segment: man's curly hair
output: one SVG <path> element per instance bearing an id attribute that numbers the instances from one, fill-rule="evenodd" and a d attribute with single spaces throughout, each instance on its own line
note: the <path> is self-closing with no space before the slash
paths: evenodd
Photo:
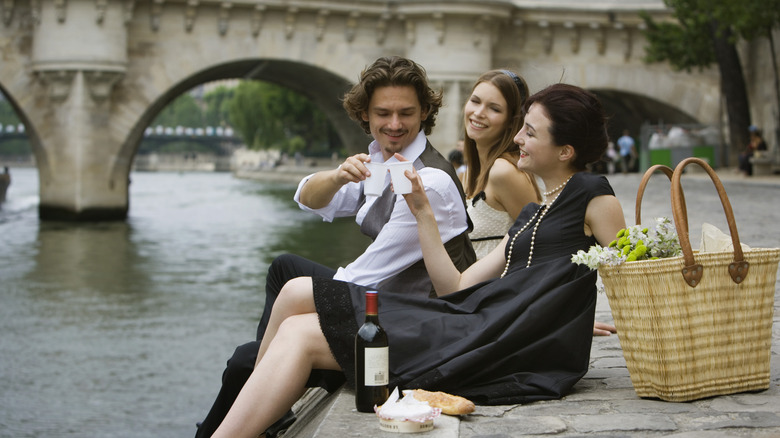
<path id="1" fill-rule="evenodd" d="M 366 133 L 370 135 L 370 127 L 368 122 L 362 119 L 363 114 L 367 113 L 369 103 L 375 89 L 386 86 L 410 86 L 414 88 L 422 109 L 422 114 L 427 116 L 422 122 L 422 128 L 426 135 L 430 135 L 435 122 L 438 111 L 442 104 L 442 92 L 432 90 L 429 86 L 425 70 L 415 62 L 399 56 L 380 57 L 370 66 L 361 73 L 359 82 L 348 92 L 344 96 L 343 105 L 349 116 L 360 124 Z"/>

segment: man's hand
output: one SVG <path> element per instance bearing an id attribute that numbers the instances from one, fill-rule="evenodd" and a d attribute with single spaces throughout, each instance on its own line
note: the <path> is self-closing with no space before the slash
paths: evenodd
<path id="1" fill-rule="evenodd" d="M 344 185 L 350 182 L 359 182 L 365 180 L 370 174 L 370 172 L 364 164 L 366 162 L 370 162 L 370 156 L 366 154 L 360 153 L 349 157 L 338 167 L 336 177 L 337 180 L 340 185 Z"/>
<path id="2" fill-rule="evenodd" d="M 299 199 L 302 204 L 310 208 L 315 209 L 323 208 L 329 204 L 337 192 L 345 185 L 351 182 L 359 182 L 365 180 L 369 173 L 370 173 L 364 163 L 370 161 L 370 156 L 364 153 L 360 153 L 349 157 L 336 169 L 317 172 L 302 186 Z"/>

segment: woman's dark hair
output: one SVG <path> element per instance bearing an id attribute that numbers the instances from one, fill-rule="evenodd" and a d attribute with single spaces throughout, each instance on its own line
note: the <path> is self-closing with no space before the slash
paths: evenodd
<path id="1" fill-rule="evenodd" d="M 533 95 L 526 101 L 523 112 L 527 112 L 531 105 L 535 103 L 543 107 L 545 112 L 551 123 L 549 130 L 553 141 L 557 146 L 570 145 L 575 149 L 575 157 L 572 164 L 576 170 L 585 170 L 588 164 L 599 161 L 608 147 L 607 118 L 599 100 L 594 94 L 576 86 L 565 84 L 554 84 Z"/>
<path id="2" fill-rule="evenodd" d="M 468 169 L 464 183 L 464 188 L 468 199 L 483 191 L 487 184 L 490 169 L 497 158 L 503 158 L 515 164 L 519 157 L 519 146 L 513 142 L 513 138 L 522 126 L 524 117 L 523 104 L 529 93 L 528 86 L 523 78 L 511 71 L 505 70 L 493 70 L 483 73 L 473 85 L 472 92 L 479 84 L 486 82 L 495 86 L 507 102 L 507 117 L 506 128 L 502 136 L 491 149 L 486 159 L 485 168 L 482 170 L 475 141 L 469 137 L 464 126 L 464 158 Z M 532 185 L 538 190 L 535 179 L 529 176 Z"/>
<path id="3" fill-rule="evenodd" d="M 351 118 L 359 123 L 366 133 L 370 135 L 370 125 L 362 117 L 368 110 L 368 106 L 375 89 L 386 86 L 410 86 L 414 88 L 422 109 L 422 114 L 426 116 L 421 125 L 426 135 L 430 135 L 435 123 L 438 111 L 442 104 L 442 92 L 432 90 L 429 85 L 425 70 L 415 62 L 405 58 L 396 56 L 379 58 L 370 66 L 361 73 L 359 82 L 353 86 L 351 90 L 344 95 L 343 106 Z"/>

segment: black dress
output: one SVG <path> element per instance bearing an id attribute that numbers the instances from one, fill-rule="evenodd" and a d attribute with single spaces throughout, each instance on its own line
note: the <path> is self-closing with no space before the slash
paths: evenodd
<path id="1" fill-rule="evenodd" d="M 573 176 L 543 218 L 536 234 L 531 265 L 527 267 L 531 237 L 536 219 L 516 239 L 509 269 L 506 275 L 439 298 L 423 298 L 398 291 L 379 291 L 379 321 L 387 332 L 390 349 L 390 388 L 440 390 L 466 397 L 479 404 L 512 404 L 559 398 L 567 394 L 588 369 L 596 300 L 596 272 L 572 262 L 571 258 L 579 249 L 587 250 L 596 240 L 583 234 L 585 212 L 590 199 L 602 195 L 615 195 L 604 176 L 581 172 Z M 347 382 L 354 382 L 354 336 L 364 317 L 365 287 L 330 279 L 313 278 L 314 299 L 321 326 L 334 356 L 346 374 Z M 509 233 L 511 239 L 541 207 L 537 204 L 528 204 L 522 211 Z"/>

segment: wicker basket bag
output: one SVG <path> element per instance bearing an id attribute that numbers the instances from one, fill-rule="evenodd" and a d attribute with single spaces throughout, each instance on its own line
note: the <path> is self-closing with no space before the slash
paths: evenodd
<path id="1" fill-rule="evenodd" d="M 636 223 L 640 224 L 641 198 L 651 174 L 661 169 L 670 179 L 673 217 L 683 255 L 671 258 L 628 262 L 615 266 L 603 266 L 599 268 L 633 386 L 638 396 L 679 402 L 726 394 L 767 389 L 770 382 L 770 361 L 775 282 L 780 254 L 780 249 L 757 248 L 742 251 L 730 203 L 717 174 L 700 158 L 688 158 L 680 163 L 674 171 L 665 166 L 652 166 L 645 174 L 639 188 L 636 201 Z M 734 250 L 730 252 L 700 253 L 691 249 L 688 233 L 687 213 L 680 180 L 684 167 L 690 164 L 697 164 L 705 169 L 717 189 L 728 223 Z"/>

